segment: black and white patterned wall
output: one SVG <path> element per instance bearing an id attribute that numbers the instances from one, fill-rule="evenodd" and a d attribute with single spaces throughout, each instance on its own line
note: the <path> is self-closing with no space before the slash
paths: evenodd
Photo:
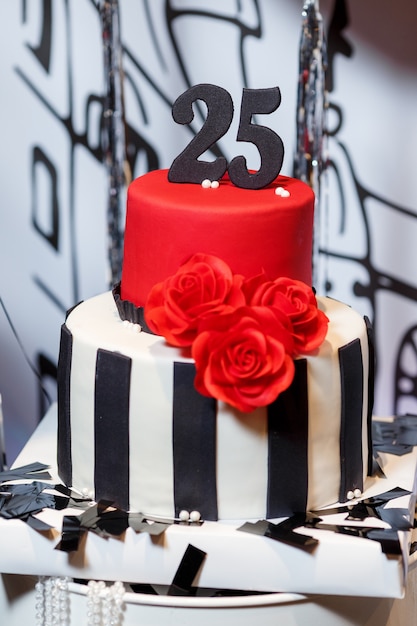
<path id="1" fill-rule="evenodd" d="M 48 398 L 41 390 L 36 370 L 48 395 L 53 399 L 60 327 L 67 309 L 80 300 L 106 290 L 111 282 L 108 228 L 108 179 L 103 157 L 102 136 L 106 106 L 105 45 L 103 38 L 101 11 L 105 3 L 98 0 L 11 0 L 0 4 L 1 141 L 0 202 L 0 392 L 2 396 L 7 446 L 10 458 L 21 447 L 48 406 Z M 321 196 L 317 290 L 347 302 L 374 321 L 378 358 L 375 412 L 379 415 L 417 411 L 417 160 L 415 147 L 417 143 L 417 5 L 411 0 L 368 0 L 360 3 L 349 0 L 321 0 L 320 5 L 329 47 L 329 166 Z M 131 177 L 158 167 L 167 167 L 202 123 L 197 118 L 193 129 L 172 123 L 171 104 L 190 85 L 206 81 L 226 87 L 238 107 L 243 86 L 256 88 L 280 85 L 283 104 L 267 122 L 285 141 L 284 174 L 292 174 L 296 129 L 297 77 L 303 0 L 118 0 L 127 157 Z M 234 126 L 217 147 L 228 156 L 235 154 Z M 249 148 L 245 153 L 252 167 L 257 167 L 257 154 Z"/>

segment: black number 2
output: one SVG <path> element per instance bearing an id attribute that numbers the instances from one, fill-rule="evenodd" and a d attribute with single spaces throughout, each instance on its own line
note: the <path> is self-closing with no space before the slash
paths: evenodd
<path id="1" fill-rule="evenodd" d="M 219 157 L 210 162 L 197 159 L 228 131 L 233 117 L 233 103 L 230 94 L 221 87 L 209 84 L 200 84 L 192 87 L 177 98 L 172 108 L 172 114 L 174 121 L 180 124 L 190 124 L 194 117 L 192 106 L 196 100 L 203 100 L 207 107 L 207 117 L 201 129 L 186 147 L 174 160 L 169 171 L 168 178 L 171 182 L 178 182 L 201 183 L 204 179 L 217 180 L 223 176 L 227 168 L 227 160 L 223 157 Z"/>
<path id="2" fill-rule="evenodd" d="M 171 182 L 201 183 L 204 179 L 219 180 L 228 168 L 231 182 L 238 187 L 250 189 L 259 189 L 268 185 L 277 177 L 281 169 L 284 155 L 284 148 L 282 140 L 271 128 L 251 122 L 254 114 L 271 114 L 280 106 L 281 95 L 278 87 L 263 89 L 244 89 L 242 95 L 240 119 L 236 141 L 253 143 L 257 148 L 260 156 L 260 168 L 255 172 L 248 171 L 245 156 L 235 156 L 228 166 L 225 157 L 219 157 L 212 161 L 203 161 L 198 158 L 227 132 L 233 119 L 233 104 L 230 94 L 223 88 L 209 84 L 201 84 L 190 88 L 175 101 L 172 110 L 174 121 L 181 124 L 190 124 L 194 117 L 192 106 L 195 101 L 200 100 L 205 101 L 207 108 L 207 117 L 199 132 L 186 147 L 174 160 L 167 176 Z"/>

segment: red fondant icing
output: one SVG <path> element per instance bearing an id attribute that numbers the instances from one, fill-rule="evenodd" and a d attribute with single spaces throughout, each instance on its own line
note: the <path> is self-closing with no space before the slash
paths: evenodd
<path id="1" fill-rule="evenodd" d="M 128 194 L 121 291 L 121 298 L 143 307 L 149 292 L 155 284 L 174 274 L 180 265 L 197 252 L 215 255 L 224 260 L 234 272 L 250 278 L 264 270 L 271 280 L 283 275 L 311 284 L 312 241 L 314 194 L 307 184 L 288 177 L 280 176 L 268 187 L 256 191 L 238 188 L 226 178 L 222 179 L 218 189 L 205 189 L 196 184 L 176 184 L 168 182 L 166 170 L 156 170 L 136 179 L 129 187 Z M 274 194 L 277 186 L 288 189 L 290 196 L 284 197 Z"/>

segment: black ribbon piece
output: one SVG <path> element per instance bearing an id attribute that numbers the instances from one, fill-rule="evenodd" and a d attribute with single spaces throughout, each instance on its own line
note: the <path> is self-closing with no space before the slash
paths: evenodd
<path id="1" fill-rule="evenodd" d="M 346 519 L 349 520 L 363 521 L 364 519 L 373 517 L 384 520 L 390 515 L 387 511 L 392 511 L 397 510 L 404 511 L 401 509 L 384 509 L 385 505 L 391 500 L 411 494 L 411 492 L 398 487 L 377 495 L 359 501 L 353 504 L 319 510 L 312 512 L 319 516 L 325 516 L 343 513 L 348 513 Z M 405 512 L 408 516 L 408 511 Z"/>
<path id="2" fill-rule="evenodd" d="M 35 517 L 35 515 L 46 509 L 62 510 L 69 507 L 84 507 L 89 505 L 86 499 L 77 497 L 70 489 L 60 484 L 56 485 L 37 481 L 32 481 L 28 483 L 23 483 L 2 485 L 0 492 L 0 517 L 7 519 L 18 519 L 25 522 L 32 528 L 40 532 L 45 532 L 50 530 L 54 527 L 46 523 Z M 19 475 L 26 475 L 27 471 L 27 465 L 23 470 Z M 41 471 L 35 475 L 45 476 L 45 472 Z"/>
<path id="3" fill-rule="evenodd" d="M 80 516 L 68 515 L 64 516 L 63 520 L 61 540 L 55 549 L 67 552 L 77 551 L 81 541 L 87 531 L 93 532 L 103 538 L 115 537 L 120 538 L 127 529 L 131 528 L 137 533 L 146 533 L 152 536 L 157 536 L 163 533 L 172 524 L 167 522 L 156 522 L 150 521 L 140 513 L 129 513 L 113 506 L 111 502 L 105 501 L 101 501 L 97 503 L 90 503 L 90 505 Z"/>
<path id="4" fill-rule="evenodd" d="M 353 505 L 320 510 L 315 513 L 321 517 L 347 512 L 346 521 L 363 521 L 368 518 L 374 517 L 383 521 L 390 525 L 388 529 L 350 525 L 326 524 L 319 522 L 314 524 L 314 528 L 321 530 L 329 530 L 337 533 L 369 539 L 379 542 L 383 553 L 389 555 L 398 555 L 402 553 L 398 531 L 408 531 L 414 527 L 408 509 L 400 508 L 386 508 L 386 504 L 392 500 L 412 493 L 399 487 L 390 490 L 363 500 Z"/>
<path id="5" fill-rule="evenodd" d="M 45 509 L 62 510 L 68 508 L 82 509 L 81 515 L 64 515 L 62 523 L 61 540 L 55 548 L 66 552 L 76 551 L 85 532 L 92 531 L 104 538 L 113 537 L 120 537 L 128 527 L 132 528 L 136 533 L 145 532 L 153 536 L 157 536 L 164 532 L 172 523 L 168 521 L 155 521 L 149 520 L 139 513 L 129 513 L 115 506 L 110 501 L 100 501 L 96 504 L 89 498 L 83 496 L 64 485 L 42 482 L 36 479 L 51 480 L 51 475 L 46 470 L 50 467 L 38 462 L 5 471 L 0 472 L 0 517 L 7 519 L 18 519 L 25 522 L 33 529 L 41 532 L 50 531 L 52 527 L 34 516 Z M 30 482 L 14 484 L 3 484 L 16 480 L 29 480 Z"/>
<path id="6" fill-rule="evenodd" d="M 294 547 L 302 549 L 312 553 L 320 541 L 310 536 L 294 532 L 295 529 L 309 526 L 314 527 L 314 523 L 320 519 L 308 513 L 298 513 L 277 524 L 269 522 L 265 519 L 254 523 L 248 521 L 236 530 L 267 537 L 271 539 L 283 542 Z"/>
<path id="7" fill-rule="evenodd" d="M 150 595 L 192 596 L 202 595 L 202 588 L 198 586 L 192 586 L 195 578 L 206 556 L 205 552 L 196 547 L 189 543 L 175 574 L 171 584 L 169 586 L 163 585 L 154 586 L 149 584 L 131 584 L 131 588 L 134 593 L 144 593 Z M 225 595 L 216 589 L 210 589 L 208 595 Z"/>
<path id="8" fill-rule="evenodd" d="M 410 453 L 417 444 L 417 415 L 409 414 L 396 416 L 393 421 L 387 422 L 374 420 L 372 427 L 373 447 L 375 452 L 384 452 L 400 456 Z"/>
<path id="9" fill-rule="evenodd" d="M 81 528 L 80 517 L 73 515 L 65 515 L 62 522 L 61 539 L 54 549 L 69 553 L 78 550 L 82 538 L 87 531 Z"/>
<path id="10" fill-rule="evenodd" d="M 401 555 L 402 551 L 397 529 L 384 529 L 372 527 L 366 527 L 349 525 L 327 524 L 320 523 L 313 527 L 319 530 L 331 531 L 340 534 L 377 541 L 380 543 L 382 552 L 387 555 Z"/>
<path id="11" fill-rule="evenodd" d="M 51 475 L 46 470 L 50 468 L 50 466 L 39 462 L 35 462 L 30 464 L 16 468 L 14 468 L 0 472 L 0 483 L 16 480 L 31 480 L 38 479 L 47 480 L 51 479 Z"/>
<path id="12" fill-rule="evenodd" d="M 168 590 L 168 595 L 181 596 L 186 596 L 195 595 L 196 587 L 191 586 L 206 556 L 206 553 L 193 545 L 189 544 L 183 556 L 173 580 Z"/>
<path id="13" fill-rule="evenodd" d="M 29 517 L 47 508 L 60 510 L 68 507 L 71 499 L 66 495 L 64 496 L 53 493 L 54 489 L 54 485 L 37 481 L 30 482 L 32 483 L 16 484 L 2 486 L 0 494 L 0 516 L 6 519 L 20 519 L 24 521 L 28 521 Z"/>
<path id="14" fill-rule="evenodd" d="M 378 511 L 382 520 L 391 526 L 391 528 L 395 530 L 408 531 L 413 528 L 413 524 L 410 519 L 410 515 L 408 509 L 404 509 L 400 508 L 396 509 L 386 508 L 380 508 Z"/>
<path id="15" fill-rule="evenodd" d="M 360 501 L 351 505 L 320 510 L 315 513 L 321 517 L 347 512 L 346 521 L 363 521 L 368 518 L 377 518 L 389 524 L 390 529 L 383 529 L 372 527 L 363 527 L 352 525 L 333 525 L 317 523 L 313 526 L 320 530 L 328 530 L 338 533 L 378 541 L 384 554 L 398 555 L 402 552 L 399 540 L 398 531 L 407 531 L 414 527 L 408 509 L 400 508 L 385 508 L 388 502 L 399 497 L 412 494 L 411 492 L 398 487 L 393 489 Z"/>
<path id="16" fill-rule="evenodd" d="M 33 518 L 33 515 L 40 512 L 43 508 L 58 508 L 58 499 L 52 493 L 45 493 L 45 489 L 51 489 L 51 484 L 40 482 L 39 479 L 46 480 L 51 480 L 51 475 L 47 470 L 50 466 L 37 462 L 0 472 L 0 481 L 1 485 L 0 494 L 0 516 L 6 519 L 20 519 L 27 522 L 32 527 L 40 531 L 50 530 L 50 526 Z M 15 480 L 29 480 L 30 483 L 4 484 Z M 66 498 L 63 506 L 68 502 L 68 498 Z"/>
<path id="17" fill-rule="evenodd" d="M 391 555 L 398 555 L 402 553 L 398 531 L 409 531 L 413 526 L 408 509 L 400 508 L 385 508 L 386 503 L 393 499 L 406 495 L 411 495 L 409 491 L 398 487 L 351 505 L 330 508 L 308 513 L 298 513 L 277 524 L 263 520 L 253 523 L 248 521 L 237 530 L 271 538 L 312 553 L 319 543 L 317 539 L 294 531 L 299 528 L 311 528 L 330 531 L 341 534 L 378 541 L 384 554 Z M 386 529 L 369 526 L 356 526 L 352 524 L 324 524 L 322 518 L 329 515 L 334 515 L 347 512 L 346 521 L 363 521 L 368 518 L 377 518 L 389 524 L 390 528 Z"/>

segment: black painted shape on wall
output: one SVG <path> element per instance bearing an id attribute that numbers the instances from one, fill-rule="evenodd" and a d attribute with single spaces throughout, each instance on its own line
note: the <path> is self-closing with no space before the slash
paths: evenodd
<path id="1" fill-rule="evenodd" d="M 51 54 L 52 26 L 52 0 L 43 0 L 43 7 L 42 32 L 41 30 L 39 45 L 36 47 L 32 46 L 28 46 L 46 71 L 49 73 Z M 26 1 L 24 4 L 24 12 L 25 10 L 24 21 L 26 16 Z"/>
<path id="2" fill-rule="evenodd" d="M 40 147 L 35 146 L 33 150 L 32 163 L 32 223 L 37 232 L 41 235 L 52 245 L 55 250 L 58 250 L 59 240 L 59 216 L 58 203 L 57 182 L 58 178 L 56 169 L 54 165 Z M 40 217 L 40 209 L 44 204 L 39 196 L 40 182 L 39 178 L 42 171 L 49 182 L 48 224 L 42 224 Z"/>

